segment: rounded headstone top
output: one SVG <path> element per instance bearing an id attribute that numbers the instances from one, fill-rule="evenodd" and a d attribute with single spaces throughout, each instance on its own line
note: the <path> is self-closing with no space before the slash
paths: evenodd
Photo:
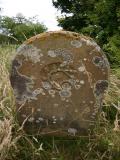
<path id="1" fill-rule="evenodd" d="M 63 135 L 78 135 L 90 128 L 94 123 L 96 114 L 100 108 L 104 95 L 105 91 L 108 86 L 109 68 L 109 64 L 106 57 L 101 49 L 93 39 L 78 34 L 73 32 L 63 31 L 56 32 L 47 32 L 33 37 L 24 42 L 18 49 L 15 57 L 12 64 L 12 68 L 10 80 L 11 80 L 11 84 L 14 90 L 14 94 L 16 98 L 17 114 L 18 119 L 21 125 L 25 120 L 24 129 L 33 133 L 48 134 L 50 133 L 54 135 L 56 134 Z"/>

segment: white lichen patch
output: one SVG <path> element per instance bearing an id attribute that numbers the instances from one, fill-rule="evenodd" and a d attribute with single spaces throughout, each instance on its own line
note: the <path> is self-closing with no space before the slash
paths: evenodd
<path id="1" fill-rule="evenodd" d="M 55 107 L 58 107 L 60 105 L 56 103 L 52 105 Z"/>
<path id="2" fill-rule="evenodd" d="M 62 84 L 62 88 L 67 90 L 71 90 L 71 86 L 70 83 L 66 82 Z"/>
<path id="3" fill-rule="evenodd" d="M 73 128 L 69 128 L 68 131 L 68 133 L 75 136 L 77 132 L 77 129 Z"/>
<path id="4" fill-rule="evenodd" d="M 34 96 L 36 96 L 40 94 L 43 95 L 45 95 L 45 93 L 43 89 L 44 88 L 38 88 L 33 92 L 34 94 Z"/>
<path id="5" fill-rule="evenodd" d="M 26 44 L 22 45 L 22 46 L 18 48 L 17 53 L 18 51 L 18 55 L 23 55 L 26 59 L 27 61 L 29 59 L 34 63 L 40 62 L 40 58 L 44 55 L 40 52 L 42 51 L 36 47 L 32 45 L 24 45 Z"/>
<path id="6" fill-rule="evenodd" d="M 79 83 L 79 79 L 76 79 L 76 83 Z"/>
<path id="7" fill-rule="evenodd" d="M 94 102 L 95 101 L 90 101 L 90 104 L 93 104 Z"/>
<path id="8" fill-rule="evenodd" d="M 39 117 L 38 119 L 39 121 L 43 121 L 45 120 L 41 117 Z"/>
<path id="9" fill-rule="evenodd" d="M 33 122 L 34 121 L 34 117 L 30 117 L 28 120 L 29 122 Z"/>
<path id="10" fill-rule="evenodd" d="M 55 117 L 57 116 L 52 116 L 53 119 L 57 118 Z"/>
<path id="11" fill-rule="evenodd" d="M 95 46 L 96 48 L 97 44 L 96 42 L 91 40 L 88 40 L 87 39 L 86 44 L 90 46 Z"/>
<path id="12" fill-rule="evenodd" d="M 95 46 L 93 47 L 99 46 L 97 44 L 94 40 L 90 39 L 81 38 L 81 42 L 82 41 L 86 43 L 86 45 L 91 46 Z"/>
<path id="13" fill-rule="evenodd" d="M 75 109 L 74 112 L 77 113 L 78 113 L 78 109 Z"/>
<path id="14" fill-rule="evenodd" d="M 40 121 L 38 120 L 35 121 L 36 123 L 40 123 Z"/>
<path id="15" fill-rule="evenodd" d="M 68 80 L 71 85 L 74 86 L 76 84 L 76 80 L 74 79 L 70 79 Z"/>
<path id="16" fill-rule="evenodd" d="M 56 121 L 53 121 L 53 124 L 56 124 Z"/>
<path id="17" fill-rule="evenodd" d="M 80 84 L 85 84 L 85 81 L 84 80 L 80 80 Z"/>
<path id="18" fill-rule="evenodd" d="M 87 46 L 91 46 L 96 47 L 88 54 L 92 54 L 95 50 L 96 51 L 100 52 L 101 50 L 101 49 L 95 41 L 91 39 L 87 39 L 81 38 L 81 42 L 82 40 L 85 44 L 86 43 Z"/>
<path id="19" fill-rule="evenodd" d="M 87 102 L 83 100 L 82 103 L 85 104 Z"/>
<path id="20" fill-rule="evenodd" d="M 52 57 L 52 58 L 56 57 L 56 53 L 52 50 L 49 50 L 48 52 L 48 56 Z"/>
<path id="21" fill-rule="evenodd" d="M 63 57 L 65 62 L 68 63 L 73 61 L 73 58 L 71 53 L 66 53 L 66 52 L 62 54 L 62 58 Z"/>
<path id="22" fill-rule="evenodd" d="M 52 98 L 55 98 L 55 95 L 51 95 Z"/>
<path id="23" fill-rule="evenodd" d="M 70 90 L 62 89 L 63 90 L 59 91 L 59 95 L 62 97 L 67 98 L 65 97 L 70 97 L 72 94 Z"/>
<path id="24" fill-rule="evenodd" d="M 71 45 L 76 48 L 80 48 L 82 46 L 82 42 L 81 42 L 77 40 L 73 40 L 72 42 L 71 40 Z"/>
<path id="25" fill-rule="evenodd" d="M 101 51 L 101 48 L 97 45 L 96 44 L 95 50 L 99 52 Z"/>
<path id="26" fill-rule="evenodd" d="M 36 97 L 38 94 L 42 94 L 44 92 L 42 88 L 39 88 L 35 90 L 34 89 L 33 93 Z"/>
<path id="27" fill-rule="evenodd" d="M 66 102 L 69 103 L 70 102 L 69 99 L 66 99 Z"/>
<path id="28" fill-rule="evenodd" d="M 75 85 L 75 89 L 80 89 L 81 87 L 81 85 L 77 84 Z"/>
<path id="29" fill-rule="evenodd" d="M 90 113 L 90 107 L 85 106 L 87 107 L 84 109 L 82 113 L 83 117 L 88 114 Z"/>
<path id="30" fill-rule="evenodd" d="M 39 112 L 41 112 L 41 109 L 39 108 L 36 110 Z"/>
<path id="31" fill-rule="evenodd" d="M 47 92 L 51 95 L 55 95 L 55 90 L 52 89 Z"/>
<path id="32" fill-rule="evenodd" d="M 49 90 L 53 87 L 52 86 L 49 82 L 45 81 L 46 82 L 42 82 L 42 85 L 44 89 Z"/>
<path id="33" fill-rule="evenodd" d="M 53 122 L 53 124 L 55 124 L 57 120 L 56 117 L 57 116 L 52 116 Z"/>
<path id="34" fill-rule="evenodd" d="M 73 87 L 78 90 L 79 89 L 81 88 L 81 84 L 82 85 L 85 83 L 84 80 L 74 79 L 70 79 L 67 81 L 71 84 L 71 88 L 70 89 L 74 88 Z M 69 90 L 68 88 L 65 89 Z M 64 89 L 66 88 L 62 88 Z"/>
<path id="35" fill-rule="evenodd" d="M 104 54 L 102 57 L 103 58 L 107 68 L 109 69 L 110 68 L 108 59 L 107 58 Z"/>
<path id="36" fill-rule="evenodd" d="M 96 115 L 95 111 L 93 114 L 92 112 L 92 116 L 95 116 Z"/>
<path id="37" fill-rule="evenodd" d="M 73 55 L 69 50 L 61 49 L 57 49 L 53 52 L 55 52 L 56 56 L 61 57 L 62 57 L 63 61 L 64 62 L 60 65 L 63 66 L 64 66 L 68 64 L 73 62 Z"/>
<path id="38" fill-rule="evenodd" d="M 84 72 L 85 71 L 85 67 L 84 66 L 80 66 L 78 69 L 79 72 Z"/>
<path id="39" fill-rule="evenodd" d="M 85 61 L 87 61 L 87 58 L 82 59 Z"/>
<path id="40" fill-rule="evenodd" d="M 64 117 L 60 117 L 60 121 L 63 121 L 64 119 Z"/>
<path id="41" fill-rule="evenodd" d="M 88 53 L 91 55 L 96 52 L 101 52 L 101 49 L 97 44 L 96 47 L 91 51 Z"/>

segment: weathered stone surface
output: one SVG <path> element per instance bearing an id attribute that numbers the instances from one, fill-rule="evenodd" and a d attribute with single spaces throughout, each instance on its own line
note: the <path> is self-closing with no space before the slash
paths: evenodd
<path id="1" fill-rule="evenodd" d="M 61 32 L 50 32 L 41 34 L 31 38 L 18 48 L 17 53 L 12 65 L 12 70 L 10 80 L 11 80 L 11 84 L 14 90 L 14 94 L 16 98 L 17 114 L 18 119 L 21 125 L 24 121 L 24 127 L 27 131 L 31 131 L 33 133 L 48 134 L 52 133 L 53 135 L 57 134 L 62 135 L 78 135 L 88 129 L 94 122 L 96 114 L 100 108 L 104 94 L 104 93 L 108 86 L 109 66 L 108 62 L 105 56 L 99 46 L 90 38 L 71 32 L 59 31 Z"/>

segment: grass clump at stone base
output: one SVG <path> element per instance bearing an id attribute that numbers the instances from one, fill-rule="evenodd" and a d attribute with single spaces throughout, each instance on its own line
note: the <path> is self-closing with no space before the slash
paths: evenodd
<path id="1" fill-rule="evenodd" d="M 9 77 L 9 73 L 11 61 L 15 54 L 14 53 L 16 46 L 11 46 L 9 45 L 7 46 L 0 47 L 0 160 L 120 160 L 120 69 L 115 69 L 111 70 L 110 83 L 109 91 L 104 102 L 101 113 L 98 118 L 96 122 L 94 130 L 92 135 L 85 136 L 81 136 L 77 138 L 53 137 L 47 136 L 49 137 L 36 136 L 28 135 L 20 128 L 15 120 L 15 102 L 12 89 L 10 85 Z"/>

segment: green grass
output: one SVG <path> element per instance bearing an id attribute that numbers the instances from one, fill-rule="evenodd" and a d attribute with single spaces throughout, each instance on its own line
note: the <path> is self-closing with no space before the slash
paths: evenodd
<path id="1" fill-rule="evenodd" d="M 106 96 L 102 110 L 96 122 L 92 135 L 85 136 L 81 136 L 77 138 L 57 137 L 35 136 L 27 135 L 18 125 L 14 118 L 15 112 L 15 102 L 12 89 L 10 85 L 9 78 L 9 73 L 11 61 L 15 54 L 15 50 L 17 46 L 9 46 L 0 47 L 0 106 L 0 160 L 120 160 L 120 126 L 118 121 L 120 120 L 120 103 L 119 105 L 120 97 L 120 69 L 112 69 L 110 78 L 111 80 L 109 92 Z"/>

